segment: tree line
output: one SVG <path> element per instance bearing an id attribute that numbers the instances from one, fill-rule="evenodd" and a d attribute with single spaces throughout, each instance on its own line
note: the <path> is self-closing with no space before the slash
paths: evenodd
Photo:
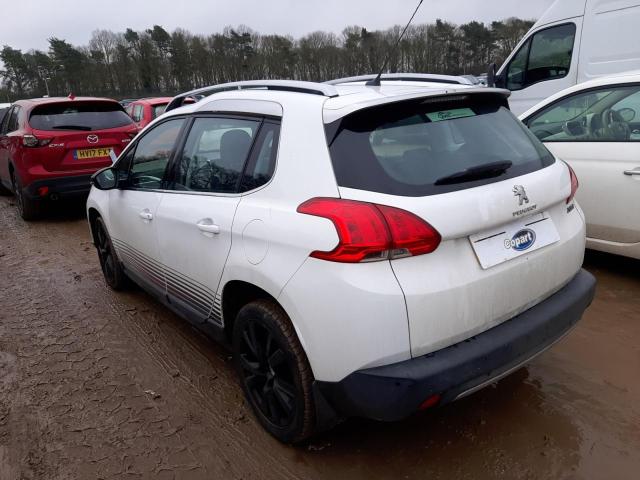
<path id="1" fill-rule="evenodd" d="M 245 26 L 227 27 L 220 33 L 208 35 L 196 35 L 180 28 L 170 33 L 158 24 L 144 31 L 127 30 L 118 33 L 107 30 L 94 30 L 87 46 L 75 46 L 61 38 L 50 38 L 48 51 L 32 50 L 25 52 L 5 45 L 0 52 L 0 59 L 4 65 L 0 73 L 0 101 L 43 95 L 66 95 L 70 92 L 80 95 L 97 95 L 121 98 L 166 94 L 170 95 L 202 86 L 240 80 L 273 78 L 319 81 L 360 74 L 377 72 L 388 56 L 388 71 L 421 72 L 451 74 L 479 74 L 485 72 L 489 63 L 503 61 L 530 27 L 534 21 L 511 18 L 486 24 L 474 21 L 461 25 L 439 20 L 434 23 L 410 26 L 395 53 L 393 49 L 402 27 L 396 26 L 386 30 L 371 31 L 359 26 L 346 27 L 341 34 L 317 31 L 296 39 L 290 36 L 260 34 Z"/>

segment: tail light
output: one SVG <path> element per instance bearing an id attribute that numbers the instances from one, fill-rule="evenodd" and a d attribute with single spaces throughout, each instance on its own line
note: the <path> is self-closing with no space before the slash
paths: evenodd
<path id="1" fill-rule="evenodd" d="M 567 164 L 566 164 L 569 170 L 570 176 L 571 187 L 571 191 L 570 195 L 567 199 L 566 202 L 568 204 L 572 202 L 573 200 L 579 187 L 579 182 L 577 177 L 573 169 Z"/>
<path id="2" fill-rule="evenodd" d="M 301 213 L 326 218 L 332 221 L 337 231 L 340 243 L 331 251 L 313 251 L 311 257 L 335 262 L 350 263 L 367 262 L 394 259 L 431 253 L 437 248 L 441 240 L 440 234 L 429 224 L 410 212 L 393 207 L 358 201 L 330 198 L 315 198 L 305 202 L 298 207 L 297 211 Z"/>
<path id="3" fill-rule="evenodd" d="M 22 142 L 25 147 L 42 147 L 47 145 L 53 140 L 50 138 L 39 138 L 33 135 L 28 134 L 23 136 Z"/>

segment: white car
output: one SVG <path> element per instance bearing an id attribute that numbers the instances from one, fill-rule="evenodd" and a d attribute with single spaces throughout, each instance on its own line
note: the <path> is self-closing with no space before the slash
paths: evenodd
<path id="1" fill-rule="evenodd" d="M 638 209 L 640 194 L 640 72 L 597 79 L 576 86 L 556 94 L 523 114 L 521 119 L 555 156 L 567 162 L 576 172 L 582 184 L 577 198 L 585 213 L 587 225 L 587 247 L 593 249 L 640 259 L 640 213 Z"/>
<path id="2" fill-rule="evenodd" d="M 451 402 L 505 376 L 558 340 L 574 326 L 593 298 L 595 279 L 581 268 L 585 242 L 584 216 L 574 200 L 577 183 L 568 165 L 556 160 L 507 109 L 507 91 L 453 83 L 389 80 L 376 87 L 365 84 L 367 77 L 328 84 L 288 81 L 251 81 L 209 88 L 207 98 L 164 114 L 136 137 L 112 167 L 95 174 L 87 206 L 90 225 L 106 281 L 113 289 L 122 289 L 131 278 L 174 311 L 232 347 L 241 385 L 262 426 L 283 442 L 297 442 L 349 415 L 389 421 L 404 418 L 419 410 Z M 198 95 L 197 90 L 178 97 L 171 107 Z"/>

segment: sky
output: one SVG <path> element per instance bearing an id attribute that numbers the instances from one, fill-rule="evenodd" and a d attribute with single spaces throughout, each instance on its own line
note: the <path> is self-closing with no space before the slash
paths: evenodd
<path id="1" fill-rule="evenodd" d="M 62 38 L 75 45 L 87 45 L 93 30 L 106 29 L 122 33 L 127 27 L 143 31 L 157 23 L 170 32 L 179 27 L 195 33 L 208 34 L 218 32 L 228 25 L 236 26 L 243 24 L 261 33 L 290 34 L 296 38 L 317 30 L 340 32 L 347 25 L 360 25 L 370 30 L 385 29 L 394 25 L 406 23 L 419 0 L 56 0 L 0 0 L 0 16 L 3 20 L 0 29 L 0 46 L 7 45 L 26 51 L 33 49 L 47 50 L 49 37 Z M 537 19 L 554 0 L 425 0 L 413 23 L 427 23 L 439 18 L 461 24 L 473 20 L 488 22 L 513 16 Z"/>

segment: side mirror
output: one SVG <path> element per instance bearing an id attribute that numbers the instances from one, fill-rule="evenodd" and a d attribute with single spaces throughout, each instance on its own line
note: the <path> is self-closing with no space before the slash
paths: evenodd
<path id="1" fill-rule="evenodd" d="M 633 121 L 634 120 L 636 116 L 636 112 L 634 109 L 630 108 L 623 108 L 617 111 L 617 112 L 621 117 L 624 121 L 628 123 Z"/>
<path id="2" fill-rule="evenodd" d="M 96 188 L 100 190 L 108 190 L 115 189 L 118 183 L 117 178 L 117 171 L 114 167 L 109 167 L 96 172 L 91 178 L 91 184 Z"/>

